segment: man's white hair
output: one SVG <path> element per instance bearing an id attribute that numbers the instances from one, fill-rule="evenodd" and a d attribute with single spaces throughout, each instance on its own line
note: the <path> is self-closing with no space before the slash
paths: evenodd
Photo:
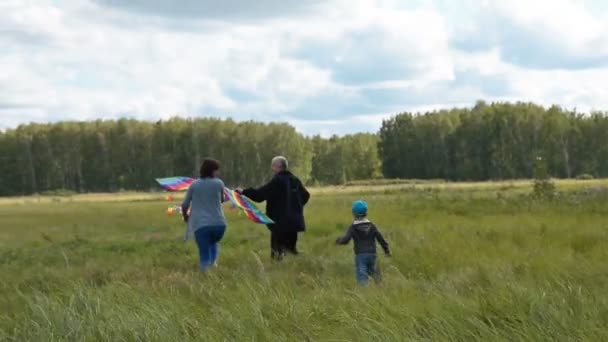
<path id="1" fill-rule="evenodd" d="M 272 159 L 271 165 L 277 165 L 283 170 L 287 170 L 288 168 L 288 159 L 282 156 L 277 156 Z"/>

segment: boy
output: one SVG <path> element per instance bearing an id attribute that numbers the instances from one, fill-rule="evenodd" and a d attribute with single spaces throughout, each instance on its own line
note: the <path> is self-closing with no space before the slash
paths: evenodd
<path id="1" fill-rule="evenodd" d="M 357 282 L 361 285 L 366 285 L 368 281 L 368 276 L 372 276 L 377 282 L 379 279 L 379 272 L 376 262 L 376 241 L 378 241 L 387 256 L 391 256 L 388 244 L 380 232 L 374 224 L 367 219 L 368 206 L 366 202 L 360 200 L 353 203 L 352 210 L 354 221 L 344 236 L 337 239 L 336 242 L 339 245 L 347 245 L 352 238 L 354 242 L 355 261 Z"/>

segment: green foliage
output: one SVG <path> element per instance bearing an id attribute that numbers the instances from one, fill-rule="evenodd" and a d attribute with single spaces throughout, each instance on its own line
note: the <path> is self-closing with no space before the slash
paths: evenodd
<path id="1" fill-rule="evenodd" d="M 282 123 L 267 124 L 213 119 L 172 119 L 155 123 L 130 120 L 36 124 L 26 125 L 0 133 L 0 196 L 39 193 L 61 189 L 77 192 L 95 192 L 157 189 L 153 178 L 165 176 L 196 176 L 202 158 L 211 157 L 222 160 L 224 181 L 231 186 L 257 185 L 269 179 L 269 160 L 276 155 L 285 155 L 290 161 L 293 171 L 307 183 L 333 185 L 380 178 L 401 179 L 443 179 L 452 181 L 475 180 L 530 179 L 534 177 L 536 155 L 541 153 L 545 157 L 548 175 L 558 178 L 570 178 L 583 174 L 608 178 L 608 114 L 600 112 L 584 115 L 554 106 L 547 108 L 528 103 L 485 103 L 480 101 L 473 108 L 444 110 L 415 114 L 403 113 L 384 121 L 377 134 L 359 134 L 327 138 L 302 136 L 290 125 Z"/>
<path id="2" fill-rule="evenodd" d="M 419 185 L 430 184 L 435 185 L 447 183 L 445 182 L 447 181 L 439 179 L 432 180 L 424 179 L 426 180 L 412 179 L 387 179 L 371 179 L 350 181 L 344 184 L 346 186 L 377 186 L 400 185 Z"/>
<path id="3" fill-rule="evenodd" d="M 534 159 L 539 152 L 546 158 L 548 175 L 560 178 L 570 178 L 577 174 L 586 173 L 608 178 L 608 115 L 604 113 L 593 113 L 588 115 L 567 111 L 555 106 L 547 108 L 528 103 L 497 103 L 487 104 L 480 101 L 472 109 L 451 109 L 417 114 L 407 113 L 400 114 L 384 122 L 379 134 L 380 138 L 379 148 L 384 177 L 408 179 L 412 178 L 425 179 L 440 178 L 452 180 L 480 180 L 529 179 L 534 176 Z"/>
<path id="4" fill-rule="evenodd" d="M 77 194 L 76 192 L 70 190 L 62 189 L 55 189 L 57 190 L 52 190 L 46 191 L 40 194 L 40 195 L 45 196 L 49 196 L 68 197 Z"/>
<path id="5" fill-rule="evenodd" d="M 252 122 L 237 123 L 231 120 L 176 118 L 154 123 L 130 120 L 83 122 L 67 122 L 52 124 L 31 124 L 0 133 L 0 195 L 11 195 L 41 193 L 63 189 L 75 192 L 99 192 L 125 190 L 148 190 L 157 188 L 153 178 L 169 176 L 197 176 L 201 161 L 206 157 L 218 158 L 222 163 L 222 176 L 227 184 L 234 186 L 256 186 L 270 178 L 270 160 L 278 154 L 289 158 L 291 169 L 305 182 L 336 184 L 350 180 L 374 178 L 380 176 L 380 163 L 376 147 L 378 138 L 370 133 L 332 139 L 306 138 L 289 125 L 278 123 L 265 124 Z"/>
<path id="6" fill-rule="evenodd" d="M 183 226 L 177 217 L 166 217 L 162 200 L 107 202 L 84 201 L 16 204 L 0 203 L 0 340 L 5 341 L 343 341 L 512 341 L 580 340 L 603 341 L 608 339 L 608 302 L 606 298 L 608 239 L 604 226 L 608 208 L 608 191 L 565 190 L 572 185 L 556 182 L 561 194 L 556 201 L 533 201 L 525 194 L 531 190 L 503 184 L 435 184 L 445 190 L 430 192 L 431 183 L 418 188 L 362 188 L 352 192 L 347 189 L 331 193 L 315 190 L 307 214 L 309 229 L 301 238 L 302 255 L 279 264 L 269 262 L 267 229 L 253 224 L 236 211 L 227 210 L 229 227 L 220 252 L 219 267 L 205 277 L 197 272 L 195 243 L 181 241 Z M 360 196 L 370 203 L 370 217 L 380 227 L 393 249 L 393 258 L 379 257 L 384 277 L 383 284 L 363 289 L 355 287 L 352 248 L 333 245 L 336 236 L 343 233 L 351 220 L 349 203 Z M 499 200 L 495 195 L 500 188 L 503 195 Z M 123 194 L 108 199 L 121 200 Z"/>
<path id="7" fill-rule="evenodd" d="M 594 176 L 586 173 L 584 173 L 576 176 L 576 179 L 579 180 L 591 180 L 595 178 Z"/>
<path id="8" fill-rule="evenodd" d="M 545 160 L 541 157 L 537 157 L 535 164 L 535 176 L 533 190 L 533 194 L 536 198 L 545 199 L 554 199 L 556 192 L 556 188 L 554 183 L 551 179 L 548 173 Z"/>
<path id="9" fill-rule="evenodd" d="M 349 181 L 368 180 L 380 177 L 380 162 L 377 149 L 378 139 L 376 135 L 368 134 L 356 134 L 343 137 L 334 136 L 329 139 L 323 139 L 317 136 L 312 139 L 313 156 L 312 163 L 312 178 L 320 184 L 343 184 Z"/>

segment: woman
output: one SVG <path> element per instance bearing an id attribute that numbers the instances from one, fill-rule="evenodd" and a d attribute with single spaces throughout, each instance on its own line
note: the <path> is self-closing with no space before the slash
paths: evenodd
<path id="1" fill-rule="evenodd" d="M 201 178 L 194 182 L 188 190 L 182 206 L 182 211 L 184 220 L 188 225 L 188 235 L 194 234 L 195 240 L 198 247 L 200 260 L 200 268 L 204 273 L 210 266 L 215 265 L 218 255 L 218 243 L 223 237 L 226 230 L 226 222 L 222 206 L 224 199 L 224 184 L 222 180 L 218 178 L 219 174 L 220 165 L 218 161 L 211 159 L 206 159 L 202 164 L 200 171 Z M 189 207 L 191 211 L 189 216 L 188 213 Z"/>

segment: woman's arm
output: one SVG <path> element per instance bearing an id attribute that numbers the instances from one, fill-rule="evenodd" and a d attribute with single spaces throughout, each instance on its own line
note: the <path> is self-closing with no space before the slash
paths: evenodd
<path id="1" fill-rule="evenodd" d="M 193 193 L 193 188 L 194 187 L 190 186 L 187 191 L 186 195 L 183 202 L 182 203 L 181 207 L 182 211 L 182 216 L 184 217 L 184 221 L 188 222 L 188 210 L 190 207 L 192 199 Z"/>
<path id="2" fill-rule="evenodd" d="M 229 201 L 228 195 L 227 197 L 225 190 L 226 192 L 225 184 L 220 180 L 221 185 L 220 190 L 221 203 L 224 203 Z"/>

